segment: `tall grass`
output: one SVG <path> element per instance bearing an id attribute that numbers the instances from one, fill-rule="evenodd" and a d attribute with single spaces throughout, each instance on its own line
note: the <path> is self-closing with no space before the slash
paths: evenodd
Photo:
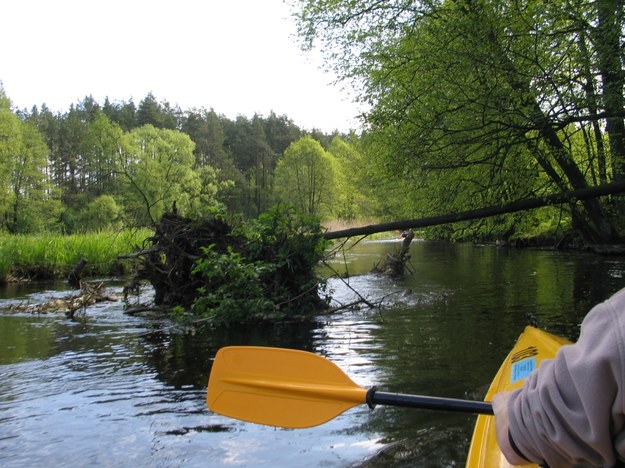
<path id="1" fill-rule="evenodd" d="M 148 230 L 129 230 L 125 231 L 105 232 L 65 235 L 58 234 L 18 235 L 0 234 L 0 281 L 7 281 L 10 277 L 46 279 L 65 277 L 82 257 L 88 261 L 83 275 L 102 275 L 106 276 L 124 274 L 130 271 L 132 264 L 126 260 L 118 260 L 118 255 L 130 253 L 138 246 L 142 245 L 144 239 L 153 233 Z"/>

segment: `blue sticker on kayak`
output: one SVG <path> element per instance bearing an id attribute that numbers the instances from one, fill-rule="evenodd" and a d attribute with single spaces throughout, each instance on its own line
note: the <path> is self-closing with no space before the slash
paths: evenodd
<path id="1" fill-rule="evenodd" d="M 531 357 L 516 362 L 512 364 L 511 375 L 511 383 L 514 383 L 527 377 L 537 368 L 537 364 L 536 357 Z"/>

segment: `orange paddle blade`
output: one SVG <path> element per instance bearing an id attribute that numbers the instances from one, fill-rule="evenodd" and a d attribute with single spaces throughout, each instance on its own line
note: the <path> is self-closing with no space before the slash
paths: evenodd
<path id="1" fill-rule="evenodd" d="M 353 406 L 366 403 L 367 390 L 357 385 L 334 363 L 320 356 L 308 352 L 281 348 L 232 346 L 220 349 L 215 357 L 208 384 L 207 405 L 214 412 L 237 419 L 267 425 L 291 428 L 311 427 L 325 423 Z"/>

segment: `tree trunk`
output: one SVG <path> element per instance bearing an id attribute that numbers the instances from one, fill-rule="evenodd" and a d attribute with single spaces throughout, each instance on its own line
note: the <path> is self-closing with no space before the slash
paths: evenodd
<path id="1" fill-rule="evenodd" d="M 608 134 L 612 161 L 613 180 L 621 180 L 625 178 L 625 126 L 623 118 L 625 75 L 623 71 L 621 62 L 620 29 L 618 22 L 618 10 L 623 8 L 622 2 L 616 2 L 612 0 L 597 0 L 596 4 L 598 21 L 595 39 L 599 70 L 601 76 L 603 91 L 603 102 L 606 115 L 606 130 Z"/>
<path id="2" fill-rule="evenodd" d="M 426 218 L 392 222 L 324 233 L 324 238 L 329 240 L 357 236 L 369 235 L 377 233 L 398 230 L 406 230 L 452 223 L 474 219 L 486 218 L 503 214 L 527 210 L 545 206 L 567 203 L 572 203 L 577 200 L 587 199 L 625 192 L 625 180 L 597 187 L 593 187 L 562 193 L 541 198 L 535 198 L 519 200 L 510 204 L 499 206 L 492 206 L 480 209 L 461 212 Z"/>

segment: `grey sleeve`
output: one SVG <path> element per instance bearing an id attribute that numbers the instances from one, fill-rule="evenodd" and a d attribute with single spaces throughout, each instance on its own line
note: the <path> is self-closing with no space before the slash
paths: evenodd
<path id="1" fill-rule="evenodd" d="M 528 377 L 524 387 L 510 398 L 508 409 L 510 435 L 515 444 L 526 457 L 555 467 L 584 462 L 597 466 L 613 466 L 618 456 L 625 459 L 625 401 L 624 397 L 625 385 L 625 290 L 621 290 L 609 299 L 593 308 L 584 320 L 578 342 L 572 345 L 563 346 L 553 360 L 543 362 L 540 369 Z"/>

